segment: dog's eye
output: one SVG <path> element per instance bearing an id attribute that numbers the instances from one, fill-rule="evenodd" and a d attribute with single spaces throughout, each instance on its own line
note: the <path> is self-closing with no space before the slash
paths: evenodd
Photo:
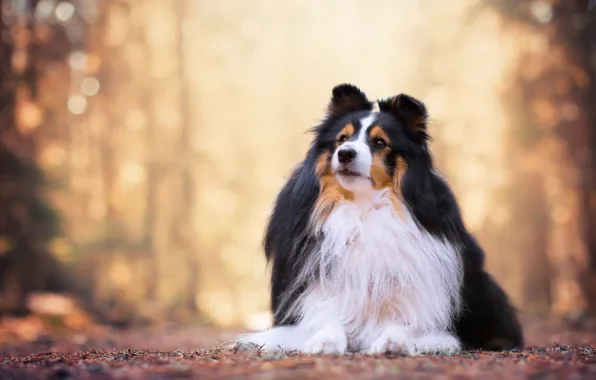
<path id="1" fill-rule="evenodd" d="M 373 141 L 374 145 L 378 147 L 386 147 L 387 145 L 387 144 L 384 139 L 379 138 L 375 138 Z"/>
<path id="2" fill-rule="evenodd" d="M 345 135 L 341 135 L 338 140 L 338 141 L 340 144 L 346 141 L 349 138 Z"/>

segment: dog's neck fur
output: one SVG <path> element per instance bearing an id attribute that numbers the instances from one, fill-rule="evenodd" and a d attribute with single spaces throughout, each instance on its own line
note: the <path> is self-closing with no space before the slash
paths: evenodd
<path id="1" fill-rule="evenodd" d="M 386 189 L 356 196 L 353 201 L 340 201 L 321 227 L 320 232 L 323 236 L 317 250 L 306 264 L 302 273 L 302 283 L 309 285 L 296 305 L 303 327 L 319 326 L 326 321 L 343 325 L 355 344 L 365 344 L 377 330 L 388 323 L 396 323 L 410 327 L 413 331 L 422 333 L 446 330 L 459 306 L 459 291 L 462 280 L 462 263 L 456 248 L 445 241 L 435 238 L 418 226 L 404 203 L 398 213 Z"/>

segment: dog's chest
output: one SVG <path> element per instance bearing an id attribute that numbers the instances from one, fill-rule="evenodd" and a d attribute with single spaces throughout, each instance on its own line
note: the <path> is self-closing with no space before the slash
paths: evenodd
<path id="1" fill-rule="evenodd" d="M 339 205 L 329 217 L 323 227 L 324 237 L 322 244 L 322 254 L 325 259 L 332 260 L 337 264 L 343 263 L 349 266 L 355 263 L 370 263 L 367 266 L 383 263 L 383 268 L 390 271 L 395 263 L 401 268 L 404 259 L 420 257 L 420 250 L 425 247 L 432 238 L 427 232 L 421 231 L 408 213 L 401 210 L 397 212 L 390 201 L 382 198 L 376 202 L 371 204 L 344 203 Z M 354 269 L 367 269 L 360 266 Z"/>
<path id="2" fill-rule="evenodd" d="M 397 213 L 390 202 L 380 202 L 369 207 L 348 203 L 339 205 L 323 226 L 324 237 L 322 241 L 319 258 L 322 277 L 320 283 L 323 297 L 332 301 L 346 318 L 361 325 L 373 320 L 379 322 L 386 319 L 412 321 L 421 315 L 440 312 L 450 301 L 459 280 L 459 263 L 457 253 L 454 247 L 420 229 L 407 212 Z"/>

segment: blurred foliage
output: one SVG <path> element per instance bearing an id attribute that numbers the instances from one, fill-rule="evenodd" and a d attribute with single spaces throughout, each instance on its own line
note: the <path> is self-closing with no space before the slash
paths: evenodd
<path id="1" fill-rule="evenodd" d="M 0 184 L 0 202 L 3 206 L 0 210 L 0 312 L 7 311 L 20 313 L 26 310 L 25 300 L 28 292 L 44 289 L 59 291 L 64 290 L 63 283 L 52 271 L 56 264 L 48 254 L 48 245 L 60 234 L 58 216 L 46 196 L 46 179 L 36 161 L 34 136 L 19 128 L 19 105 L 23 102 L 35 101 L 38 85 L 36 71 L 31 61 L 21 62 L 17 59 L 9 60 L 19 54 L 32 55 L 36 53 L 35 45 L 22 41 L 27 39 L 31 26 L 28 22 L 15 16 L 12 25 L 0 24 L 0 85 Z M 6 12 L 6 1 L 2 1 L 0 7 L 3 12 L 3 21 L 12 15 Z"/>
<path id="2" fill-rule="evenodd" d="M 0 107 L 3 175 L 0 196 L 7 216 L 26 204 L 21 215 L 40 222 L 0 238 L 0 282 L 21 285 L 36 280 L 25 289 L 68 292 L 89 312 L 118 323 L 163 320 L 196 321 L 261 328 L 269 322 L 266 268 L 260 245 L 267 214 L 279 187 L 306 150 L 311 137 L 304 133 L 321 118 L 332 86 L 343 81 L 360 85 L 373 98 L 406 92 L 425 100 L 432 117 L 433 152 L 460 200 L 466 221 L 486 249 L 488 266 L 523 311 L 579 315 L 594 306 L 596 234 L 595 110 L 595 1 L 409 0 L 371 2 L 238 0 L 222 2 L 124 0 L 2 0 L 2 37 Z M 43 261 L 18 248 L 22 270 L 6 264 L 2 251 L 16 252 L 15 235 L 45 254 Z M 28 308 L 24 295 L 2 284 L 0 300 L 15 299 Z"/>
<path id="3" fill-rule="evenodd" d="M 596 228 L 596 131 L 596 111 L 592 105 L 596 94 L 596 2 L 588 0 L 554 1 L 493 2 L 508 20 L 509 29 L 519 35 L 520 52 L 517 70 L 512 72 L 511 80 L 504 93 L 504 101 L 512 117 L 511 135 L 508 155 L 516 176 L 515 182 L 522 183 L 530 177 L 543 184 L 527 195 L 509 191 L 502 195 L 502 202 L 518 202 L 520 212 L 515 224 L 532 226 L 533 232 L 525 237 L 527 242 L 528 262 L 534 262 L 533 270 L 526 273 L 526 284 L 523 290 L 534 308 L 577 316 L 586 311 L 596 312 L 596 240 L 593 235 Z M 541 215 L 542 221 L 535 219 Z"/>

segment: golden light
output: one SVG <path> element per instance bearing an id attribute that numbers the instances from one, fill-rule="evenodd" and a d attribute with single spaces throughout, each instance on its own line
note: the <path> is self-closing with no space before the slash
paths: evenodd
<path id="1" fill-rule="evenodd" d="M 84 114 L 87 108 L 87 101 L 85 97 L 80 95 L 75 95 L 70 97 L 68 101 L 68 105 L 67 105 L 70 112 L 76 115 L 79 115 Z"/>
<path id="2" fill-rule="evenodd" d="M 97 78 L 91 77 L 85 77 L 81 83 L 81 90 L 84 95 L 88 96 L 92 96 L 96 95 L 99 91 L 100 87 L 100 84 Z"/>
<path id="3" fill-rule="evenodd" d="M 20 128 L 23 133 L 29 133 L 37 128 L 42 122 L 43 116 L 43 112 L 39 105 L 35 103 L 28 101 L 21 101 L 18 106 L 17 114 L 18 124 Z"/>
<path id="4" fill-rule="evenodd" d="M 533 15 L 538 21 L 542 23 L 546 23 L 550 22 L 553 16 L 553 10 L 551 4 L 547 1 L 541 0 L 533 1 L 530 6 L 530 9 Z"/>
<path id="5" fill-rule="evenodd" d="M 63 147 L 56 143 L 48 143 L 42 150 L 40 159 L 43 164 L 51 167 L 55 167 L 61 165 L 65 162 L 66 158 L 66 151 Z"/>
<path id="6" fill-rule="evenodd" d="M 147 118 L 145 114 L 139 109 L 132 109 L 127 111 L 125 115 L 124 120 L 126 127 L 130 129 L 135 131 L 143 129 L 147 123 Z"/>
<path id="7" fill-rule="evenodd" d="M 569 73 L 570 80 L 544 81 L 561 95 L 590 84 L 588 71 L 566 63 L 565 49 L 553 45 L 551 37 L 535 29 L 553 27 L 553 1 L 530 0 L 532 28 L 510 28 L 508 17 L 491 7 L 481 8 L 477 0 L 382 1 L 369 3 L 343 0 L 274 2 L 262 0 L 250 1 L 136 0 L 80 2 L 40 0 L 35 15 L 49 25 L 44 34 L 63 23 L 71 33 L 84 24 L 85 42 L 65 50 L 63 62 L 49 65 L 39 98 L 51 105 L 52 113 L 30 99 L 29 88 L 18 93 L 17 121 L 22 133 L 39 132 L 43 142 L 37 151 L 43 166 L 65 182 L 67 189 L 56 191 L 73 246 L 106 238 L 110 222 L 123 227 L 126 242 L 152 240 L 150 258 L 137 259 L 131 252 L 117 252 L 102 263 L 109 277 L 101 283 L 106 293 L 113 287 L 136 281 L 137 264 L 156 267 L 158 303 L 173 303 L 187 294 L 218 323 L 239 323 L 258 330 L 269 322 L 267 269 L 261 245 L 266 221 L 278 191 L 309 147 L 312 135 L 304 133 L 322 118 L 333 85 L 348 81 L 361 87 L 372 99 L 404 92 L 424 100 L 430 112 L 431 149 L 438 165 L 456 194 L 467 225 L 486 245 L 488 267 L 518 302 L 522 297 L 521 278 L 501 256 L 501 242 L 491 242 L 493 229 L 501 236 L 514 235 L 513 241 L 531 239 L 518 231 L 535 228 L 519 221 L 515 184 L 529 172 L 540 180 L 536 186 L 545 198 L 541 216 L 558 227 L 575 220 L 574 206 L 558 200 L 567 198 L 573 170 L 557 171 L 545 157 L 564 157 L 565 147 L 560 137 L 543 137 L 530 152 L 519 153 L 522 133 L 548 136 L 559 123 L 584 121 L 583 105 L 576 99 L 562 96 L 558 102 L 535 94 L 510 94 L 519 82 L 535 83 L 545 76 L 545 64 L 523 60 L 526 55 L 548 57 Z M 21 76 L 31 64 L 26 45 L 32 36 L 20 32 L 12 68 Z M 200 263 L 197 278 L 190 282 L 193 259 Z M 516 114 L 514 99 L 529 116 Z M 83 23 L 101 13 L 96 23 Z M 0 253 L 8 247 L 0 237 Z M 130 259 L 111 264 L 120 255 Z"/>
<path id="8" fill-rule="evenodd" d="M 120 176 L 126 185 L 131 186 L 137 185 L 142 182 L 145 178 L 145 169 L 137 162 L 130 161 L 121 166 L 120 172 Z"/>
<path id="9" fill-rule="evenodd" d="M 75 12 L 75 8 L 73 4 L 68 2 L 60 2 L 56 7 L 55 12 L 57 20 L 61 23 L 64 24 L 68 23 L 72 18 L 73 17 Z"/>
<path id="10" fill-rule="evenodd" d="M 85 69 L 87 65 L 87 55 L 85 52 L 81 51 L 75 51 L 70 54 L 69 61 L 69 63 L 72 69 L 81 71 L 85 70 Z"/>

